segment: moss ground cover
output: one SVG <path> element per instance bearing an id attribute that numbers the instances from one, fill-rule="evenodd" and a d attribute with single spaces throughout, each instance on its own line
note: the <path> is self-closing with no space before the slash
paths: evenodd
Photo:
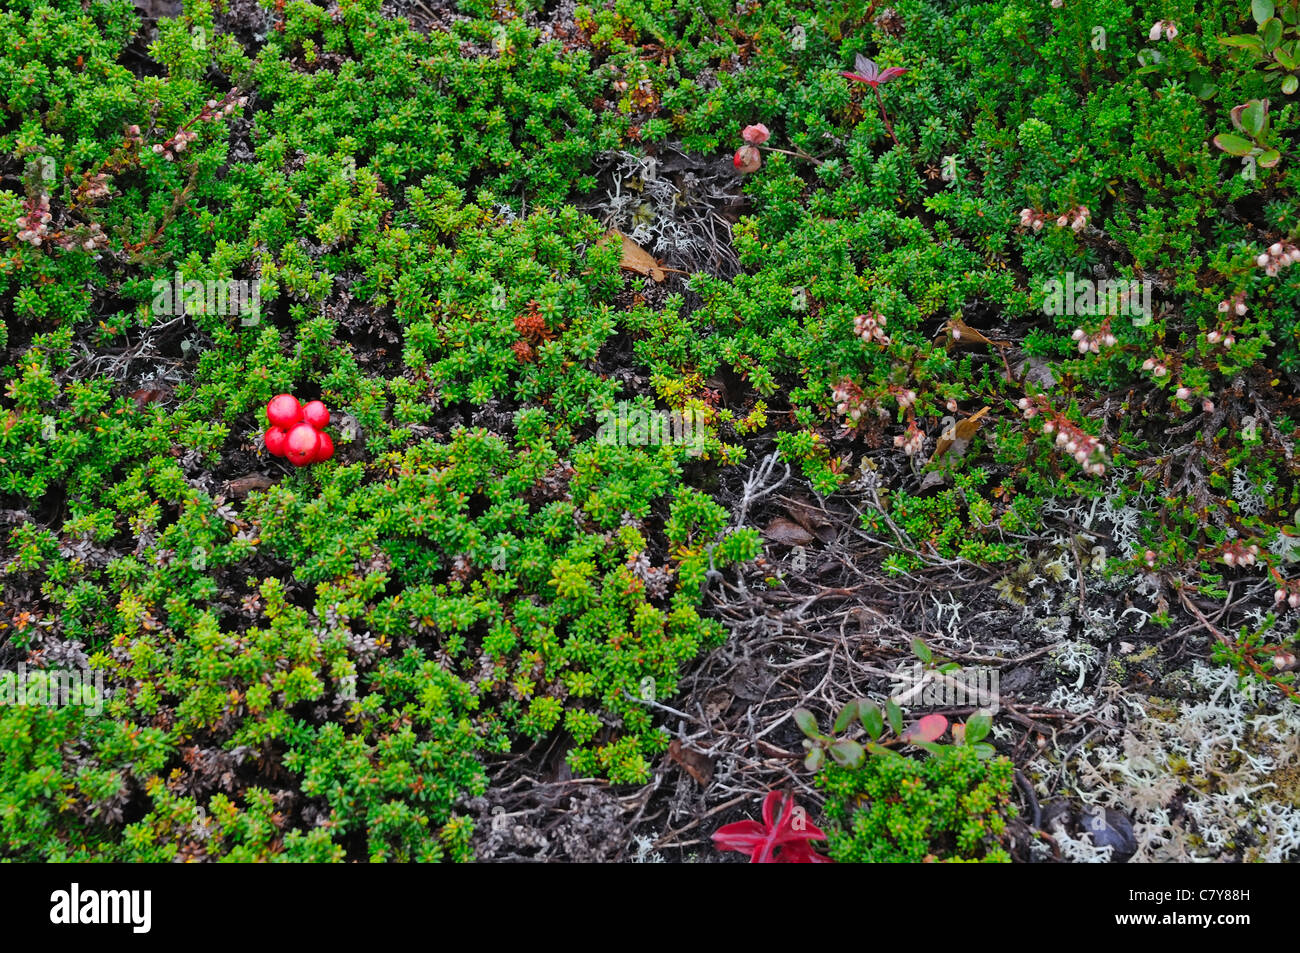
<path id="1" fill-rule="evenodd" d="M 1079 586 L 1079 603 L 1053 609 L 1056 675 L 1091 677 L 1128 649 L 1114 611 L 1137 613 L 1145 641 L 1194 627 L 1206 640 L 1195 648 L 1276 706 L 1293 705 L 1300 507 L 1295 455 L 1300 289 L 1295 184 L 1297 16 L 1294 3 L 997 0 L 992 3 L 617 0 L 586 5 L 464 1 L 421 13 L 375 0 L 186 3 L 178 16 L 155 18 L 123 1 L 0 0 L 0 669 L 85 670 L 103 681 L 102 713 L 80 706 L 0 705 L 0 856 L 28 860 L 466 860 L 474 856 L 475 810 L 504 766 L 533 757 L 553 774 L 640 786 L 683 757 L 674 745 L 683 675 L 738 636 L 728 600 L 814 578 L 785 564 L 788 551 L 822 546 L 809 518 L 773 542 L 774 497 L 734 490 L 767 465 L 839 514 L 837 546 L 851 537 L 885 591 L 925 593 L 934 580 L 984 572 L 990 591 L 1031 617 L 1048 588 Z M 837 767 L 826 783 L 840 800 L 900 783 L 939 808 L 945 850 L 1001 860 L 1011 763 L 967 767 Z M 264 450 L 265 404 L 283 392 L 330 407 L 333 457 L 296 468 Z M 830 841 L 840 860 L 926 856 L 926 831 L 886 844 L 887 817 L 849 821 Z M 1114 601 L 1108 626 L 1088 621 L 1088 588 Z M 610 233 L 635 233 L 649 265 Z"/>

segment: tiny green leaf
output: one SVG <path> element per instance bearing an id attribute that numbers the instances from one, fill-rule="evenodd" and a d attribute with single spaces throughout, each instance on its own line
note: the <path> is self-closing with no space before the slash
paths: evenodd
<path id="1" fill-rule="evenodd" d="M 802 732 L 807 736 L 811 738 L 817 738 L 821 736 L 815 715 L 810 710 L 799 708 L 794 711 L 793 716 L 795 722 Z"/>
<path id="2" fill-rule="evenodd" d="M 854 700 L 846 704 L 838 715 L 833 724 L 832 733 L 837 734 L 844 731 L 848 726 L 858 715 L 858 701 Z"/>
<path id="3" fill-rule="evenodd" d="M 859 766 L 865 756 L 864 750 L 858 742 L 850 740 L 841 740 L 832 745 L 829 750 L 832 758 L 842 766 L 852 768 Z"/>
<path id="4" fill-rule="evenodd" d="M 880 744 L 874 742 L 867 744 L 867 749 L 872 755 L 887 756 L 899 759 L 904 759 L 904 756 L 898 752 L 890 748 Z"/>
<path id="5" fill-rule="evenodd" d="M 1220 133 L 1214 137 L 1213 142 L 1220 149 L 1233 156 L 1243 156 L 1249 154 L 1254 147 L 1251 142 L 1239 136 L 1227 133 Z"/>
<path id="6" fill-rule="evenodd" d="M 1274 17 L 1275 9 L 1275 5 L 1274 0 L 1252 0 L 1252 15 L 1256 23 L 1261 25 L 1270 19 Z"/>
<path id="7" fill-rule="evenodd" d="M 1269 19 L 1261 26 L 1260 31 L 1265 52 L 1270 52 L 1277 47 L 1282 38 L 1283 25 L 1281 20 L 1275 17 Z"/>
<path id="8" fill-rule="evenodd" d="M 1294 94 L 1300 86 L 1300 80 L 1294 75 L 1287 75 L 1282 82 L 1282 92 L 1287 95 Z"/>
<path id="9" fill-rule="evenodd" d="M 929 664 L 932 660 L 932 652 L 921 638 L 913 638 L 911 642 L 911 648 L 914 655 L 925 664 Z"/>
<path id="10" fill-rule="evenodd" d="M 1258 37 L 1245 35 L 1236 35 L 1232 36 L 1224 37 L 1219 38 L 1219 42 L 1226 46 L 1248 50 L 1258 56 L 1263 55 L 1263 45 L 1261 41 Z"/>
<path id="11" fill-rule="evenodd" d="M 824 763 L 825 755 L 825 750 L 820 747 L 816 747 L 809 751 L 804 760 L 805 769 L 816 772 Z"/>
<path id="12" fill-rule="evenodd" d="M 1256 137 L 1263 131 L 1267 110 L 1266 101 L 1258 100 L 1251 100 L 1241 114 L 1243 130 L 1251 136 Z"/>
<path id="13" fill-rule="evenodd" d="M 859 715 L 865 729 L 873 741 L 878 740 L 883 732 L 884 724 L 883 718 L 879 707 L 872 703 L 859 703 Z"/>
<path id="14" fill-rule="evenodd" d="M 901 735 L 903 731 L 903 717 L 902 712 L 898 705 L 890 698 L 886 703 L 886 711 L 889 723 L 891 728 L 896 735 Z"/>
<path id="15" fill-rule="evenodd" d="M 966 723 L 965 743 L 971 745 L 983 740 L 991 732 L 992 720 L 991 714 L 981 711 L 971 716 Z"/>

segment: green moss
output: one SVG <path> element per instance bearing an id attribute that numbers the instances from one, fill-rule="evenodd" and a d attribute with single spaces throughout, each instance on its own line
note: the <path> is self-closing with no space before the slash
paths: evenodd
<path id="1" fill-rule="evenodd" d="M 1016 815 L 1011 800 L 1013 765 L 1005 758 L 981 759 L 972 748 L 958 747 L 924 761 L 881 755 L 867 758 L 856 770 L 830 765 L 818 775 L 817 784 L 827 795 L 826 814 L 832 825 L 827 835 L 831 856 L 839 862 L 919 862 L 923 860 L 1009 862 L 1003 842 L 1007 819 Z"/>

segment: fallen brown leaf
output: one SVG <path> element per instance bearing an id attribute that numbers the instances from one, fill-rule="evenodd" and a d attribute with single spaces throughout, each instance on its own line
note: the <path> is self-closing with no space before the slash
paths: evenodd
<path id="1" fill-rule="evenodd" d="M 982 420 L 990 408 L 986 406 L 971 416 L 957 422 L 940 436 L 930 462 L 934 462 L 947 455 L 957 458 L 963 455 L 972 439 L 981 426 Z"/>
<path id="2" fill-rule="evenodd" d="M 141 410 L 148 404 L 163 399 L 169 395 L 169 389 L 157 388 L 148 388 L 135 391 L 130 395 L 136 405 L 137 410 Z"/>
<path id="3" fill-rule="evenodd" d="M 678 739 L 673 739 L 668 748 L 668 754 L 670 758 L 681 766 L 702 788 L 707 788 L 712 779 L 714 767 L 712 760 L 702 753 L 683 747 Z"/>
<path id="4" fill-rule="evenodd" d="M 990 339 L 981 332 L 969 326 L 960 317 L 954 317 L 945 325 L 944 329 L 952 341 L 962 345 L 983 344 L 999 347 L 1008 346 L 1008 342 Z"/>
<path id="5" fill-rule="evenodd" d="M 252 492 L 270 488 L 275 483 L 267 476 L 260 473 L 255 473 L 242 477 L 236 478 L 226 482 L 225 489 L 233 498 L 241 499 L 246 498 Z"/>
<path id="6" fill-rule="evenodd" d="M 686 274 L 686 272 L 676 269 L 664 267 L 648 252 L 624 234 L 615 229 L 610 229 L 596 244 L 600 244 L 617 239 L 621 240 L 622 251 L 620 262 L 621 268 L 650 278 L 656 282 L 662 282 L 667 272 Z"/>
<path id="7" fill-rule="evenodd" d="M 834 541 L 836 534 L 832 523 L 819 508 L 805 501 L 792 499 L 787 501 L 785 509 L 789 516 L 802 527 L 814 535 L 824 543 L 829 543 Z"/>
<path id="8" fill-rule="evenodd" d="M 776 518 L 763 530 L 763 534 L 776 543 L 787 546 L 805 546 L 813 542 L 817 538 L 798 524 L 785 518 Z"/>

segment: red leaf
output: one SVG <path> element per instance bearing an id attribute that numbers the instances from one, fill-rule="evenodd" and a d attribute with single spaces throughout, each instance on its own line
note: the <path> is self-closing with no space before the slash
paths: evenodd
<path id="1" fill-rule="evenodd" d="M 796 862 L 824 862 L 809 845 L 809 840 L 825 840 L 826 836 L 819 828 L 808 822 L 801 811 L 797 814 L 801 819 L 801 830 L 794 830 L 796 811 L 792 795 L 774 791 L 765 796 L 762 808 L 763 823 L 748 820 L 726 825 L 715 832 L 713 838 L 718 849 L 750 853 L 751 863 Z M 778 802 L 781 809 L 778 817 Z"/>
<path id="2" fill-rule="evenodd" d="M 931 714 L 924 717 L 905 731 L 903 735 L 904 740 L 913 741 L 933 742 L 943 735 L 947 728 L 949 722 L 945 716 L 938 714 Z"/>

